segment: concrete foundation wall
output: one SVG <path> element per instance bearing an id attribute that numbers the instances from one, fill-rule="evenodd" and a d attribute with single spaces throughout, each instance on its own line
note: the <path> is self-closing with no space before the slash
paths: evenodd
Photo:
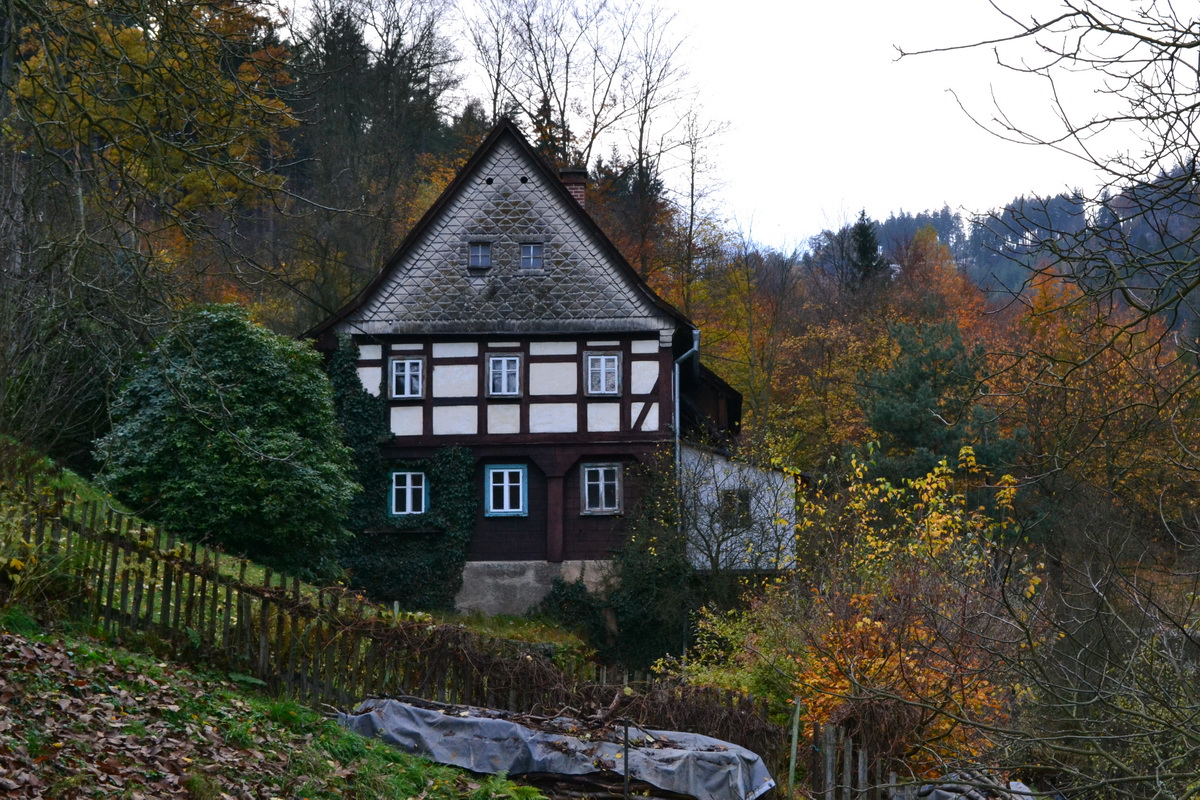
<path id="1" fill-rule="evenodd" d="M 561 577 L 569 583 L 582 579 L 589 590 L 594 591 L 601 587 L 611 568 L 610 561 L 566 561 L 559 563 L 540 561 L 472 561 L 464 566 L 462 587 L 455 598 L 455 607 L 462 612 L 478 611 L 489 614 L 523 614 L 543 599 L 549 591 L 555 578 Z"/>

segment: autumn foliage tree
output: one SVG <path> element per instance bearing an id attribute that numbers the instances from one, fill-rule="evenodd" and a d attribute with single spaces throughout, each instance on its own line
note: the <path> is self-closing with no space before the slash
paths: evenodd
<path id="1" fill-rule="evenodd" d="M 812 723 L 838 723 L 876 758 L 904 765 L 918 775 L 966 762 L 990 749 L 989 728 L 1005 724 L 1016 711 L 1000 652 L 1021 647 L 1027 613 L 1020 607 L 1038 603 L 1039 573 L 1021 561 L 1003 559 L 1015 488 L 1010 480 L 999 481 L 994 500 L 998 517 L 970 505 L 962 489 L 978 484 L 980 473 L 970 449 L 964 449 L 956 470 L 943 461 L 928 474 L 900 485 L 868 477 L 867 465 L 853 461 L 846 486 L 805 498 L 798 533 L 805 556 L 797 570 L 769 584 L 745 612 L 705 615 L 700 643 L 681 672 L 692 679 L 769 693 L 783 708 L 794 696 L 811 731 Z M 1005 603 L 1000 600 L 999 587 L 1010 587 Z"/>
<path id="2" fill-rule="evenodd" d="M 87 441 L 104 430 L 104 403 L 123 378 L 132 352 L 145 344 L 183 300 L 223 291 L 241 248 L 243 226 L 280 188 L 277 164 L 289 155 L 286 134 L 296 122 L 278 92 L 288 81 L 281 48 L 270 43 L 268 15 L 252 4 L 55 0 L 44 3 L 15 2 L 8 7 L 6 56 L 0 61 L 4 119 L 0 137 L 0 259 L 3 263 L 0 333 L 0 431 L 86 465 Z"/>

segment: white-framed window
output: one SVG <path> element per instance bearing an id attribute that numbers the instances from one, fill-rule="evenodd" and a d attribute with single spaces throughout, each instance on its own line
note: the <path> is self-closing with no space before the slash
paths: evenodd
<path id="1" fill-rule="evenodd" d="M 487 465 L 485 469 L 485 516 L 524 516 L 528 515 L 527 502 L 528 498 L 527 469 L 525 465 Z"/>
<path id="2" fill-rule="evenodd" d="M 614 353 L 586 353 L 585 358 L 585 370 L 584 381 L 587 395 L 616 395 L 620 393 L 620 354 Z"/>
<path id="3" fill-rule="evenodd" d="M 428 485 L 425 474 L 421 472 L 392 472 L 391 515 L 413 515 L 425 513 L 428 503 Z"/>
<path id="4" fill-rule="evenodd" d="M 473 242 L 468 244 L 468 266 L 471 268 L 490 268 L 492 265 L 492 247 L 490 242 Z"/>
<path id="5" fill-rule="evenodd" d="M 582 513 L 587 514 L 615 514 L 621 512 L 621 464 L 584 464 L 581 468 Z"/>
<path id="6" fill-rule="evenodd" d="M 397 358 L 390 361 L 390 380 L 391 398 L 421 398 L 424 394 L 424 358 Z"/>
<path id="7" fill-rule="evenodd" d="M 520 267 L 523 269 L 541 269 L 543 266 L 543 243 L 524 243 L 520 245 Z"/>
<path id="8" fill-rule="evenodd" d="M 493 396 L 520 396 L 520 355 L 489 355 L 487 360 L 488 366 L 488 395 Z"/>

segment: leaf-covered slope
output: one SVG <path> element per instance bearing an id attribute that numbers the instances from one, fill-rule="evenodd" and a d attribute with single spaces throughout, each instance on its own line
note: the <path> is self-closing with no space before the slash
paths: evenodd
<path id="1" fill-rule="evenodd" d="M 397 798 L 540 797 L 536 791 L 495 779 L 481 780 L 417 759 L 349 733 L 314 712 L 293 703 L 239 693 L 233 683 L 199 676 L 168 664 L 83 642 L 48 642 L 0 632 L 0 798 L 73 798 L 116 796 L 131 798 Z"/>

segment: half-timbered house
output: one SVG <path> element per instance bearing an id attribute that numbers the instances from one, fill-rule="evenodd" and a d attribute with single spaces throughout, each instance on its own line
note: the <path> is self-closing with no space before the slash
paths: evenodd
<path id="1" fill-rule="evenodd" d="M 586 212 L 582 171 L 552 171 L 510 122 L 497 126 L 362 293 L 313 332 L 328 342 L 347 333 L 358 347 L 358 371 L 365 389 L 385 399 L 392 437 L 382 452 L 394 465 L 387 504 L 393 517 L 422 514 L 433 502 L 425 475 L 403 466 L 449 445 L 469 448 L 475 458 L 478 511 L 458 606 L 493 611 L 522 611 L 543 594 L 555 576 L 595 578 L 625 536 L 621 518 L 642 491 L 632 466 L 665 452 L 692 431 L 735 433 L 740 419 L 741 396 L 698 362 L 698 328 L 650 289 Z"/>

